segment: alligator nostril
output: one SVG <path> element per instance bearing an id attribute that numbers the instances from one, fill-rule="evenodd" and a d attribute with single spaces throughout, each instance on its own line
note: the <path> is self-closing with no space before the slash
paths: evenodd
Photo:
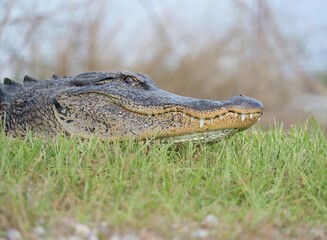
<path id="1" fill-rule="evenodd" d="M 61 106 L 57 100 L 53 100 L 53 104 L 54 104 L 56 108 L 59 112 L 62 111 L 63 107 Z"/>
<path id="2" fill-rule="evenodd" d="M 70 109 L 67 107 L 62 106 L 57 100 L 54 100 L 53 103 L 58 112 L 59 113 L 65 116 L 68 116 L 70 113 Z"/>

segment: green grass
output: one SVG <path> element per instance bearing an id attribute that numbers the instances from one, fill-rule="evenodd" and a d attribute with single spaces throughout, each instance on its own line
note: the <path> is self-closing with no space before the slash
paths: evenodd
<path id="1" fill-rule="evenodd" d="M 58 136 L 55 140 L 38 139 L 30 134 L 25 139 L 8 137 L 0 131 L 0 239 L 10 227 L 19 229 L 26 238 L 34 238 L 30 233 L 36 225 L 42 225 L 52 236 L 68 234 L 64 223 L 68 220 L 80 222 L 92 227 L 100 226 L 105 220 L 107 230 L 97 234 L 101 240 L 114 233 L 121 232 L 136 232 L 145 227 L 157 235 L 168 239 L 174 236 L 188 239 L 196 229 L 206 229 L 210 237 L 232 238 L 258 236 L 265 238 L 271 236 L 296 237 L 298 233 L 309 237 L 313 230 L 319 230 L 318 235 L 327 234 L 327 142 L 323 131 L 315 125 L 306 124 L 285 132 L 281 126 L 275 127 L 267 131 L 246 131 L 218 144 L 197 146 L 189 144 L 176 148 L 172 145 L 156 143 L 127 141 L 113 144 L 102 142 L 95 138 L 85 141 Z M 207 226 L 202 220 L 208 215 L 215 215 L 218 221 L 212 226 Z"/>

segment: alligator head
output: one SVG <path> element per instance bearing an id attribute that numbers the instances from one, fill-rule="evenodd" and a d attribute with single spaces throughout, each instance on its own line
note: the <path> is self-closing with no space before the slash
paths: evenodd
<path id="1" fill-rule="evenodd" d="M 5 79 L 1 93 L 1 112 L 2 118 L 6 123 L 6 130 L 15 134 L 23 134 L 29 128 L 35 131 L 52 135 L 62 132 L 68 135 L 75 135 L 85 138 L 95 135 L 111 140 L 120 140 L 128 138 L 145 139 L 156 137 L 162 139 L 177 142 L 193 141 L 200 142 L 216 142 L 236 132 L 244 130 L 252 126 L 262 115 L 263 107 L 261 103 L 248 97 L 240 95 L 224 101 L 215 101 L 185 97 L 173 94 L 160 89 L 151 78 L 144 74 L 128 72 L 92 72 L 81 74 L 75 77 L 62 77 L 55 76 L 50 80 L 37 81 L 26 75 L 23 86 L 11 80 Z"/>

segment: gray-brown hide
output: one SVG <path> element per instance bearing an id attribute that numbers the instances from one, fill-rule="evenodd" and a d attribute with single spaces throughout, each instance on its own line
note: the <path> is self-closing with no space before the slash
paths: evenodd
<path id="1" fill-rule="evenodd" d="M 53 136 L 60 132 L 69 135 L 75 135 L 85 138 L 95 135 L 108 140 L 121 140 L 127 138 L 147 139 L 155 137 L 172 140 L 178 142 L 190 141 L 213 142 L 217 141 L 236 132 L 243 130 L 253 125 L 262 115 L 263 107 L 260 102 L 245 96 L 237 96 L 225 101 L 213 101 L 179 96 L 162 90 L 145 74 L 129 72 L 87 72 L 74 77 L 60 77 L 55 75 L 50 79 L 38 81 L 28 76 L 24 78 L 23 85 L 5 77 L 4 83 L 0 85 L 1 118 L 7 132 L 13 135 L 24 135 L 28 129 L 40 134 Z"/>

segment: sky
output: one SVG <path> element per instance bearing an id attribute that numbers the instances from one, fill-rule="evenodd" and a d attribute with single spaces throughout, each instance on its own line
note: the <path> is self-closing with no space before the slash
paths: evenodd
<path id="1" fill-rule="evenodd" d="M 280 24 L 283 28 L 285 36 L 295 39 L 302 45 L 308 55 L 302 61 L 310 71 L 327 71 L 327 16 L 326 12 L 327 6 L 327 1 L 323 0 L 270 0 L 269 2 L 273 5 L 280 19 Z"/>

